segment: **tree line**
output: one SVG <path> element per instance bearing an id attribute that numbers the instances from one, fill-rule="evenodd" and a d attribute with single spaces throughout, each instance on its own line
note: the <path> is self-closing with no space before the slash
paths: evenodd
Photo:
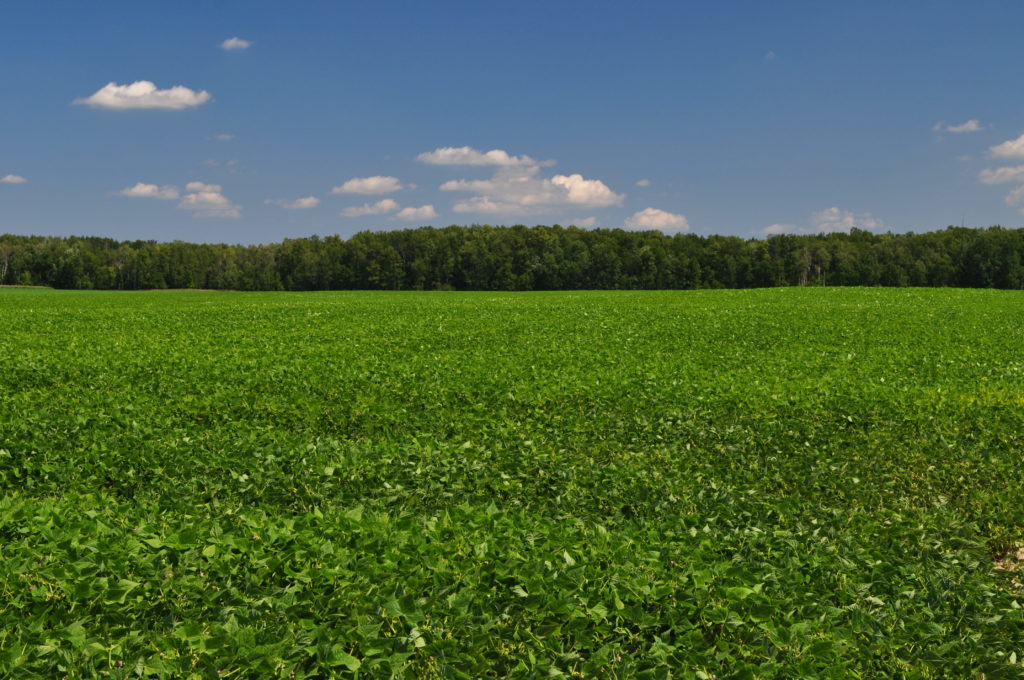
<path id="1" fill-rule="evenodd" d="M 300 238 L 267 245 L 194 244 L 185 242 L 121 241 L 106 238 L 0 235 L 0 284 L 49 286 L 70 289 L 142 289 L 187 288 L 254 290 L 516 290 L 737 288 L 806 285 L 845 286 L 943 286 L 1018 289 L 1024 287 L 1024 230 L 995 227 L 980 229 L 953 227 L 928 233 L 880 234 L 854 229 L 849 233 L 774 236 L 764 239 L 599 229 L 591 230 L 560 226 L 502 227 L 473 225 L 358 233 L 347 240 L 337 236 Z"/>

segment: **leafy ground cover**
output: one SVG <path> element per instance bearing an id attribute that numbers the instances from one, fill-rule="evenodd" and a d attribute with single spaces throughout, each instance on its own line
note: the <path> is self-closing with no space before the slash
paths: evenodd
<path id="1" fill-rule="evenodd" d="M 1008 291 L 892 289 L 782 289 L 739 291 L 560 293 L 106 293 L 7 289 L 0 299 L 0 677 L 338 678 L 1024 678 L 1024 595 L 1012 564 L 1023 536 L 1024 295 Z"/>

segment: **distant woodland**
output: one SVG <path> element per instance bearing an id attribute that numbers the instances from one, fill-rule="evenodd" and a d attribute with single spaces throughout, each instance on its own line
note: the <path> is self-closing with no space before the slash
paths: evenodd
<path id="1" fill-rule="evenodd" d="M 181 242 L 121 241 L 96 237 L 55 237 L 0 235 L 0 284 L 48 286 L 71 289 L 142 289 L 187 288 L 254 290 L 519 290 L 740 288 L 802 285 L 979 287 L 1013 289 L 1024 288 L 1024 230 L 1000 228 L 974 229 L 954 227 L 928 233 L 878 234 L 865 231 L 812 235 L 778 235 L 763 239 L 598 229 L 553 226 L 457 226 L 359 233 L 346 240 L 336 236 L 289 239 L 271 245 L 216 245 Z"/>

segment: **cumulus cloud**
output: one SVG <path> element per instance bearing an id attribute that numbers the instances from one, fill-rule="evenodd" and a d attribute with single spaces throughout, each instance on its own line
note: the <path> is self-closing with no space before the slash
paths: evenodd
<path id="1" fill-rule="evenodd" d="M 591 228 L 595 226 L 597 222 L 597 218 L 593 216 L 582 218 L 575 218 L 569 221 L 569 224 L 577 227 L 584 228 Z"/>
<path id="2" fill-rule="evenodd" d="M 635 184 L 638 187 L 647 187 L 651 185 L 651 180 L 645 178 L 637 181 Z"/>
<path id="3" fill-rule="evenodd" d="M 819 233 L 849 232 L 854 228 L 865 230 L 875 230 L 883 228 L 884 224 L 869 213 L 855 214 L 849 211 L 842 210 L 837 207 L 833 207 L 813 213 L 810 220 L 813 229 Z"/>
<path id="4" fill-rule="evenodd" d="M 279 206 L 286 209 L 297 210 L 316 208 L 320 204 L 320 200 L 314 196 L 307 197 L 299 198 L 291 201 L 282 199 L 272 200 L 266 200 L 265 203 Z"/>
<path id="5" fill-rule="evenodd" d="M 373 204 L 365 203 L 361 206 L 354 206 L 345 208 L 341 213 L 341 216 L 348 217 L 357 217 L 371 215 L 379 215 L 388 213 L 399 209 L 399 204 L 392 199 L 384 199 Z"/>
<path id="6" fill-rule="evenodd" d="M 762 234 L 771 235 L 786 233 L 805 234 L 849 233 L 854 227 L 861 230 L 880 230 L 885 228 L 885 223 L 868 213 L 857 214 L 837 207 L 831 207 L 811 214 L 807 226 L 780 223 L 774 224 L 762 229 Z"/>
<path id="7" fill-rule="evenodd" d="M 625 228 L 635 230 L 657 230 L 668 233 L 688 231 L 690 227 L 687 218 L 681 214 L 677 214 L 654 208 L 649 207 L 635 213 L 626 219 Z"/>
<path id="8" fill-rule="evenodd" d="M 461 147 L 448 147 L 438 148 L 432 151 L 419 154 L 415 159 L 421 162 L 436 165 L 502 166 L 532 166 L 540 164 L 529 156 L 512 156 L 505 151 L 496 149 L 484 152 L 472 148 L 468 146 Z"/>
<path id="9" fill-rule="evenodd" d="M 376 195 L 390 193 L 401 190 L 403 188 L 400 182 L 397 178 L 389 176 L 373 176 L 362 178 L 353 178 L 341 185 L 332 188 L 331 194 L 351 194 Z"/>
<path id="10" fill-rule="evenodd" d="M 623 196 L 613 192 L 602 182 L 598 180 L 586 180 L 579 173 L 570 175 L 556 175 L 550 179 L 554 186 L 559 187 L 565 191 L 570 204 L 592 207 L 603 207 L 621 204 Z"/>
<path id="11" fill-rule="evenodd" d="M 241 218 L 241 208 L 222 194 L 222 186 L 194 181 L 187 184 L 185 190 L 186 192 L 178 205 L 179 209 L 192 211 L 194 217 L 205 218 Z"/>
<path id="12" fill-rule="evenodd" d="M 211 99 L 210 93 L 204 90 L 198 92 L 180 85 L 163 90 L 158 89 L 155 84 L 149 81 L 137 81 L 129 85 L 118 85 L 112 81 L 89 97 L 76 99 L 73 103 L 92 107 L 118 110 L 135 109 L 155 109 L 178 110 L 200 106 Z"/>
<path id="13" fill-rule="evenodd" d="M 971 119 L 959 125 L 950 125 L 945 127 L 945 131 L 952 133 L 964 133 L 981 131 L 983 127 L 978 119 Z"/>
<path id="14" fill-rule="evenodd" d="M 119 194 L 123 196 L 139 198 L 152 198 L 166 200 L 171 200 L 179 198 L 180 193 L 177 187 L 172 185 L 167 185 L 161 186 L 139 182 L 133 186 L 121 190 Z"/>
<path id="15" fill-rule="evenodd" d="M 981 182 L 987 184 L 995 184 L 1013 182 L 1020 182 L 1024 183 L 1024 165 L 1010 167 L 1001 167 L 994 170 L 990 169 L 982 170 L 979 176 Z"/>
<path id="16" fill-rule="evenodd" d="M 0 178 L 0 183 L 19 184 L 26 183 L 27 179 L 21 176 L 13 174 L 8 174 Z"/>
<path id="17" fill-rule="evenodd" d="M 1021 206 L 1024 202 L 1024 185 L 1021 185 L 1009 193 L 1004 199 L 1007 205 L 1014 207 Z"/>
<path id="18" fill-rule="evenodd" d="M 437 217 L 437 213 L 433 205 L 428 205 L 417 207 L 407 207 L 398 212 L 396 218 L 404 220 L 429 220 Z"/>
<path id="19" fill-rule="evenodd" d="M 550 178 L 541 177 L 539 166 L 507 166 L 498 168 L 491 179 L 483 180 L 451 180 L 440 185 L 441 191 L 469 192 L 477 195 L 456 203 L 453 208 L 456 212 L 465 213 L 518 215 L 552 213 L 568 207 L 593 208 L 621 205 L 625 195 L 615 193 L 601 181 L 586 179 L 579 174 L 565 175 L 556 175 Z"/>
<path id="20" fill-rule="evenodd" d="M 989 151 L 993 157 L 1010 158 L 1024 158 L 1024 133 L 1015 140 L 1008 140 L 998 145 L 990 147 Z"/>
<path id="21" fill-rule="evenodd" d="M 243 50 L 248 49 L 253 44 L 252 41 L 245 40 L 237 37 L 233 37 L 223 41 L 220 45 L 221 48 L 226 51 Z"/>

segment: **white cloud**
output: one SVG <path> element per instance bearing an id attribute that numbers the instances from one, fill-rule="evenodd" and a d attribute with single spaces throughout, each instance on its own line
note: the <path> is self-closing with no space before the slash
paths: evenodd
<path id="1" fill-rule="evenodd" d="M 979 179 L 982 183 L 989 184 L 993 184 L 1013 182 L 1024 182 L 1024 165 L 1020 165 L 1013 167 L 1001 167 L 994 170 L 988 169 L 982 170 L 979 175 Z"/>
<path id="2" fill-rule="evenodd" d="M 235 204 L 222 193 L 221 185 L 207 184 L 202 182 L 194 181 L 186 184 L 186 192 L 178 206 L 179 209 L 192 211 L 194 217 L 207 218 L 241 218 L 241 208 Z"/>
<path id="3" fill-rule="evenodd" d="M 438 217 L 433 205 L 424 205 L 419 207 L 407 207 L 402 209 L 397 215 L 397 219 L 408 220 L 428 220 Z"/>
<path id="4" fill-rule="evenodd" d="M 995 146 L 990 147 L 989 151 L 993 157 L 1010 158 L 1024 158 L 1024 133 L 1015 140 L 1009 140 Z"/>
<path id="5" fill-rule="evenodd" d="M 397 178 L 389 176 L 373 176 L 362 178 L 353 178 L 341 185 L 332 188 L 331 194 L 352 194 L 375 195 L 390 193 L 401 190 L 403 188 L 400 182 Z"/>
<path id="6" fill-rule="evenodd" d="M 593 216 L 582 218 L 575 218 L 569 221 L 569 224 L 577 227 L 584 228 L 591 228 L 595 226 L 597 222 L 597 218 Z"/>
<path id="7" fill-rule="evenodd" d="M 690 229 L 687 219 L 684 215 L 671 213 L 660 209 L 648 207 L 631 215 L 625 222 L 625 228 L 636 230 L 658 230 L 668 233 L 688 231 Z"/>
<path id="8" fill-rule="evenodd" d="M 223 41 L 220 46 L 224 51 L 243 50 L 248 49 L 253 44 L 252 41 L 246 40 L 237 37 L 233 37 Z"/>
<path id="9" fill-rule="evenodd" d="M 348 217 L 357 217 L 371 215 L 379 215 L 388 213 L 398 209 L 400 205 L 392 199 L 384 199 L 372 204 L 366 203 L 361 206 L 354 206 L 345 208 L 341 213 L 341 216 Z"/>
<path id="10" fill-rule="evenodd" d="M 635 184 L 638 187 L 647 187 L 651 185 L 651 180 L 645 178 L 637 181 Z"/>
<path id="11" fill-rule="evenodd" d="M 601 181 L 585 179 L 579 174 L 553 176 L 549 179 L 541 177 L 537 166 L 508 166 L 498 168 L 490 180 L 454 180 L 443 183 L 439 188 L 443 191 L 462 191 L 478 194 L 470 198 L 456 203 L 453 208 L 456 212 L 469 213 L 518 215 L 552 213 L 568 207 L 597 208 L 622 204 L 624 195 L 615 193 Z"/>
<path id="12" fill-rule="evenodd" d="M 865 230 L 874 230 L 884 228 L 884 223 L 872 217 L 870 213 L 864 213 L 857 215 L 849 211 L 842 210 L 837 207 L 832 207 L 812 214 L 810 220 L 812 226 L 817 233 L 849 232 L 853 228 Z"/>
<path id="13" fill-rule="evenodd" d="M 1024 204 L 1024 185 L 1021 185 L 1009 193 L 1004 199 L 1007 205 L 1015 207 Z"/>
<path id="14" fill-rule="evenodd" d="M 221 141 L 228 141 L 236 138 L 236 135 L 228 133 L 223 133 L 216 135 L 216 138 Z"/>
<path id="15" fill-rule="evenodd" d="M 19 184 L 26 183 L 27 179 L 21 176 L 13 174 L 8 174 L 0 178 L 0 183 Z"/>
<path id="16" fill-rule="evenodd" d="M 309 196 L 289 201 L 281 199 L 273 200 L 266 200 L 265 203 L 279 206 L 286 209 L 297 210 L 316 208 L 320 204 L 320 200 L 314 196 Z"/>
<path id="17" fill-rule="evenodd" d="M 438 148 L 433 151 L 419 154 L 415 159 L 421 162 L 437 165 L 501 166 L 534 166 L 540 164 L 529 156 L 512 156 L 505 151 L 496 149 L 485 152 L 479 151 L 468 146 L 462 147 L 448 147 Z"/>
<path id="18" fill-rule="evenodd" d="M 577 174 L 570 175 L 556 175 L 551 179 L 551 183 L 567 191 L 569 204 L 582 205 L 590 207 L 604 207 L 621 204 L 624 197 L 611 191 L 604 183 L 598 180 L 588 180 Z"/>
<path id="19" fill-rule="evenodd" d="M 123 196 L 141 198 L 151 198 L 167 200 L 171 200 L 179 198 L 179 191 L 176 186 L 170 185 L 158 186 L 154 184 L 148 184 L 140 182 L 135 185 L 122 190 L 118 193 Z"/>
<path id="20" fill-rule="evenodd" d="M 945 127 L 945 131 L 952 133 L 962 133 L 982 131 L 983 127 L 977 119 L 971 119 L 959 125 L 950 125 Z"/>
<path id="21" fill-rule="evenodd" d="M 767 235 L 774 235 L 788 233 L 797 233 L 802 231 L 797 225 L 782 223 L 775 223 L 763 229 L 762 232 Z"/>
<path id="22" fill-rule="evenodd" d="M 836 207 L 832 207 L 812 213 L 809 219 L 809 226 L 803 227 L 798 225 L 781 223 L 774 224 L 762 229 L 762 234 L 769 235 L 786 233 L 805 234 L 823 234 L 840 232 L 848 233 L 854 228 L 862 230 L 880 230 L 885 228 L 885 223 L 868 213 L 857 214 Z"/>
<path id="23" fill-rule="evenodd" d="M 128 85 L 121 85 L 111 82 L 89 97 L 76 99 L 73 103 L 93 107 L 119 110 L 130 109 L 155 109 L 178 110 L 200 106 L 211 99 L 210 93 L 204 90 L 198 92 L 180 85 L 159 91 L 154 83 L 147 81 L 138 81 Z"/>

